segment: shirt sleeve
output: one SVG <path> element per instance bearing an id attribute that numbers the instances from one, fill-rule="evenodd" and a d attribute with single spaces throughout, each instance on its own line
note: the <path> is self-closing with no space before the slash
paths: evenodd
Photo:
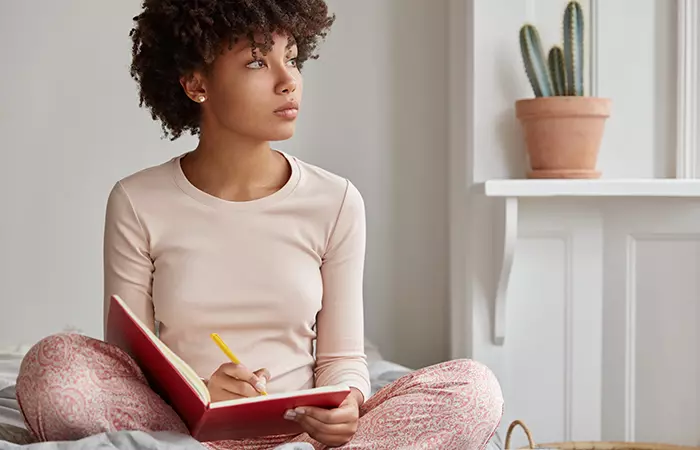
<path id="1" fill-rule="evenodd" d="M 315 380 L 317 387 L 342 383 L 358 389 L 366 400 L 370 394 L 370 381 L 364 346 L 363 287 L 363 277 L 366 241 L 365 209 L 363 199 L 354 185 L 348 181 L 343 202 L 321 266 L 323 289 L 322 307 L 317 317 L 317 334 Z"/>
<path id="2" fill-rule="evenodd" d="M 144 230 L 128 195 L 122 184 L 118 182 L 113 188 L 108 198 L 106 209 L 103 245 L 104 321 L 104 335 L 106 340 L 107 332 L 107 319 L 110 297 L 117 294 L 127 304 L 141 321 L 154 332 L 155 326 L 152 298 L 152 283 L 153 265 L 149 252 L 149 244 Z"/>

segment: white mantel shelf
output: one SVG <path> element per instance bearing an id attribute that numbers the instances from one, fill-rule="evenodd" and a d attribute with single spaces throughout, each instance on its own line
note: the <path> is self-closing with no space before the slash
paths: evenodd
<path id="1" fill-rule="evenodd" d="M 700 179 L 584 179 L 572 180 L 499 179 L 487 181 L 477 186 L 479 191 L 489 197 L 554 197 L 558 196 L 573 197 L 700 197 Z"/>
<path id="2" fill-rule="evenodd" d="M 599 179 L 573 180 L 551 179 L 547 180 L 531 179 L 494 179 L 474 186 L 476 193 L 492 198 L 500 198 L 503 202 L 503 207 L 498 209 L 498 213 L 503 216 L 495 222 L 502 225 L 502 230 L 495 234 L 496 248 L 502 248 L 499 279 L 496 293 L 494 309 L 493 339 L 496 345 L 503 345 L 505 337 L 506 313 L 508 287 L 518 234 L 518 200 L 522 198 L 565 197 L 574 197 L 673 198 L 696 198 L 700 200 L 700 179 Z"/>

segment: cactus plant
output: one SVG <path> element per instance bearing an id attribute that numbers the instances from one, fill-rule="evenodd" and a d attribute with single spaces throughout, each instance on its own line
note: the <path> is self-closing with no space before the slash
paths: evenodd
<path id="1" fill-rule="evenodd" d="M 536 96 L 540 97 L 552 95 L 552 87 L 546 64 L 543 55 L 542 47 L 538 31 L 533 25 L 527 24 L 521 28 L 520 37 L 520 44 L 526 72 Z"/>
<path id="2" fill-rule="evenodd" d="M 567 5 L 564 16 L 563 30 L 564 46 L 564 56 L 566 65 L 567 79 L 567 95 L 583 96 L 583 93 L 583 24 L 583 14 L 580 4 L 575 1 L 571 1 Z"/>
<path id="3" fill-rule="evenodd" d="M 559 96 L 567 95 L 566 72 L 564 58 L 564 54 L 562 48 L 558 46 L 553 46 L 550 51 L 548 57 L 549 75 L 550 75 L 554 90 L 554 95 Z"/>
<path id="4" fill-rule="evenodd" d="M 559 45 L 553 46 L 548 53 L 548 57 L 545 61 L 544 53 L 537 28 L 531 24 L 526 24 L 521 27 L 519 35 L 521 53 L 526 74 L 536 97 L 559 96 L 584 96 L 583 67 L 584 63 L 583 54 L 583 47 L 584 25 L 582 9 L 579 3 L 575 0 L 571 0 L 567 5 L 563 18 L 563 47 Z"/>

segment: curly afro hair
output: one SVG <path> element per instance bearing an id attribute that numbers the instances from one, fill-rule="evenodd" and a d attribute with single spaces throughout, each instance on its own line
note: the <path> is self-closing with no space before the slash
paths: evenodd
<path id="1" fill-rule="evenodd" d="M 199 134 L 200 107 L 185 95 L 179 80 L 197 70 L 205 70 L 221 52 L 235 44 L 241 38 L 248 39 L 252 50 L 257 49 L 264 54 L 273 46 L 272 34 L 278 32 L 291 36 L 298 48 L 297 66 L 300 70 L 306 60 L 318 58 L 314 53 L 320 39 L 325 38 L 336 17 L 329 14 L 327 4 L 322 0 L 144 0 L 142 12 L 133 19 L 136 23 L 130 34 L 133 43 L 132 52 L 131 76 L 137 81 L 139 87 L 140 105 L 149 107 L 153 120 L 160 120 L 165 134 L 175 140 L 188 130 L 193 135 Z M 263 33 L 264 42 L 256 42 L 253 37 L 257 33 Z"/>

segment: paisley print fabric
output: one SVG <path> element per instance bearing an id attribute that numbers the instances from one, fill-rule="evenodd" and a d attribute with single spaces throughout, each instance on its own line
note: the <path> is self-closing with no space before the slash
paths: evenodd
<path id="1" fill-rule="evenodd" d="M 47 337 L 32 347 L 23 360 L 17 382 L 17 396 L 27 426 L 37 441 L 75 440 L 103 432 L 126 430 L 188 432 L 178 415 L 157 395 L 150 389 L 144 376 L 133 360 L 119 348 L 79 334 L 58 334 Z M 498 380 L 487 367 L 475 361 L 463 359 L 450 361 L 415 371 L 386 386 L 367 400 L 361 408 L 357 433 L 349 443 L 339 448 L 361 450 L 435 449 L 458 450 L 479 450 L 484 448 L 499 424 L 503 413 L 503 399 Z M 275 436 L 255 439 L 212 442 L 203 444 L 212 450 L 267 450 L 289 442 L 307 442 L 319 450 L 327 448 L 305 434 L 294 436 Z"/>

